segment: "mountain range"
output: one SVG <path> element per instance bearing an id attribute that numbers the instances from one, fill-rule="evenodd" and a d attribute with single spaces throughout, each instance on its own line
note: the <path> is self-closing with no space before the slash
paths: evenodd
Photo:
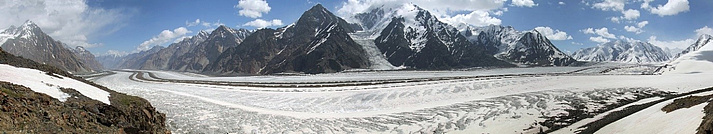
<path id="1" fill-rule="evenodd" d="M 70 48 L 65 44 L 54 39 L 45 33 L 33 22 L 29 20 L 19 26 L 11 26 L 0 33 L 0 45 L 6 52 L 32 60 L 39 63 L 47 64 L 58 67 L 64 70 L 77 73 L 82 73 L 103 70 L 100 64 L 95 60 L 93 55 L 82 47 L 77 47 L 74 49 Z"/>
<path id="2" fill-rule="evenodd" d="M 585 61 L 600 62 L 613 62 L 636 63 L 657 63 L 669 61 L 671 58 L 670 54 L 659 47 L 653 45 L 647 42 L 637 41 L 617 40 L 601 44 L 595 47 L 582 49 L 573 53 L 572 56 L 579 60 Z"/>
<path id="3" fill-rule="evenodd" d="M 210 31 L 200 31 L 197 35 L 183 39 L 166 47 L 160 46 L 123 56 L 107 55 L 95 57 L 82 47 L 71 48 L 41 32 L 37 26 L 29 21 L 20 27 L 11 27 L 0 33 L 0 40 L 3 48 L 9 52 L 41 62 L 55 65 L 74 72 L 85 72 L 106 69 L 134 69 L 182 71 L 216 75 L 258 75 L 282 73 L 330 73 L 351 70 L 384 70 L 407 68 L 422 70 L 442 70 L 481 67 L 499 67 L 560 66 L 577 65 L 578 61 L 644 63 L 668 61 L 672 57 L 669 50 L 665 50 L 645 42 L 617 40 L 577 51 L 570 56 L 564 53 L 551 43 L 549 39 L 537 30 L 519 31 L 509 26 L 492 25 L 480 27 L 464 24 L 453 26 L 440 20 L 428 11 L 413 4 L 393 4 L 373 5 L 365 12 L 342 18 L 335 15 L 319 4 L 304 12 L 296 22 L 287 26 L 275 29 L 265 28 L 256 30 L 238 29 L 222 26 Z M 706 42 L 711 39 L 702 37 L 697 42 Z M 695 45 L 681 53 L 692 51 Z"/>

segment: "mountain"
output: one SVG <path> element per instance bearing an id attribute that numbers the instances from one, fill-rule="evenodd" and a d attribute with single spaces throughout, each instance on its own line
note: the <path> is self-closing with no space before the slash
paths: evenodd
<path id="1" fill-rule="evenodd" d="M 253 32 L 245 29 L 236 30 L 222 25 L 210 33 L 210 35 L 205 39 L 201 39 L 205 37 L 194 37 L 193 41 L 205 40 L 196 45 L 190 40 L 182 45 L 188 46 L 195 45 L 187 49 L 180 49 L 181 44 L 176 44 L 177 48 L 176 53 L 173 54 L 174 58 L 172 58 L 168 64 L 168 69 L 180 71 L 200 72 L 208 65 L 218 60 L 218 56 L 230 48 L 238 46 Z"/>
<path id="2" fill-rule="evenodd" d="M 348 23 L 341 18 L 336 16 L 326 9 L 319 3 L 303 13 L 296 23 L 276 30 L 272 29 L 261 29 L 247 37 L 241 45 L 229 49 L 218 57 L 218 61 L 211 64 L 204 72 L 216 74 L 268 74 L 288 72 L 315 73 L 326 73 L 337 72 L 349 69 L 369 67 L 369 62 L 362 47 L 354 41 L 348 34 L 354 32 L 354 25 Z"/>
<path id="3" fill-rule="evenodd" d="M 651 44 L 646 42 L 636 41 L 630 42 L 621 40 L 617 40 L 602 44 L 595 47 L 582 49 L 575 52 L 572 56 L 580 60 L 586 61 L 601 62 L 613 62 L 636 63 L 647 63 L 664 62 L 670 60 L 670 55 L 662 49 Z"/>
<path id="4" fill-rule="evenodd" d="M 695 43 L 691 45 L 684 50 L 677 54 L 676 55 L 674 58 L 677 58 L 685 54 L 695 51 L 699 50 L 699 49 L 713 40 L 713 36 L 706 34 L 702 34 L 704 35 L 700 35 L 700 36 Z"/>
<path id="5" fill-rule="evenodd" d="M 713 68 L 713 41 L 711 41 L 711 35 L 701 35 L 697 41 L 690 46 L 675 59 L 659 70 L 661 72 L 664 74 L 687 74 L 708 73 L 712 72 L 710 68 Z"/>
<path id="6" fill-rule="evenodd" d="M 22 25 L 18 27 L 12 26 L 0 33 L 0 46 L 8 53 L 30 59 L 37 62 L 52 65 L 71 72 L 92 72 L 93 69 L 82 62 L 81 58 L 77 56 L 61 42 L 55 40 L 51 37 L 43 32 L 36 24 L 28 20 Z"/>
<path id="7" fill-rule="evenodd" d="M 147 55 L 147 59 L 142 63 L 138 63 L 141 64 L 138 69 L 153 70 L 168 70 L 171 68 L 170 63 L 175 62 L 180 56 L 184 55 L 189 52 L 193 48 L 203 42 L 209 38 L 210 34 L 205 31 L 201 31 L 196 35 L 189 38 L 185 38 L 181 41 L 177 43 L 174 43 L 163 49 L 162 49 L 155 53 Z"/>
<path id="8" fill-rule="evenodd" d="M 513 66 L 497 59 L 492 56 L 485 53 L 485 48 L 475 45 L 470 42 L 455 28 L 439 20 L 429 12 L 415 5 L 411 4 L 387 5 L 375 5 L 365 12 L 354 15 L 350 19 L 361 26 L 368 33 L 372 33 L 372 37 L 377 37 L 374 41 L 375 44 L 389 62 L 394 66 L 399 66 L 420 69 L 447 69 L 471 67 L 496 66 Z"/>
<path id="9" fill-rule="evenodd" d="M 98 62 L 93 54 L 85 49 L 85 48 L 81 46 L 78 46 L 74 48 L 76 49 L 72 49 L 72 52 L 80 59 L 83 64 L 95 71 L 98 71 L 103 70 L 103 65 Z"/>
<path id="10" fill-rule="evenodd" d="M 119 55 L 109 54 L 107 55 L 100 55 L 95 57 L 96 60 L 101 64 L 104 69 L 119 69 L 119 67 L 121 63 L 126 55 Z"/>
<path id="11" fill-rule="evenodd" d="M 555 46 L 543 35 L 539 32 L 535 30 L 519 32 L 510 26 L 491 25 L 483 27 L 477 27 L 475 28 L 467 25 L 461 30 L 461 34 L 465 36 L 471 42 L 485 48 L 485 52 L 496 57 L 497 58 L 521 66 L 566 66 L 576 62 L 575 59 L 562 52 Z"/>
<path id="12" fill-rule="evenodd" d="M 152 49 L 142 51 L 135 53 L 129 54 L 121 58 L 117 68 L 124 69 L 138 69 L 148 60 L 149 56 L 160 51 L 161 50 L 166 47 L 160 46 L 155 46 L 151 48 Z"/>

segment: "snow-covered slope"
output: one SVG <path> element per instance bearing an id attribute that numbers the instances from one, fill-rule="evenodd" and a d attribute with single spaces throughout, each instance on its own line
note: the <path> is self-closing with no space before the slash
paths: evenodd
<path id="1" fill-rule="evenodd" d="M 69 95 L 61 91 L 60 88 L 69 88 L 74 89 L 84 95 L 95 100 L 97 100 L 110 105 L 109 97 L 109 93 L 103 90 L 88 84 L 70 78 L 55 74 L 51 75 L 49 73 L 33 69 L 16 67 L 5 64 L 0 64 L 0 81 L 3 81 L 21 85 L 27 87 L 36 92 L 46 94 L 61 101 L 65 101 Z"/>
<path id="2" fill-rule="evenodd" d="M 684 50 L 677 54 L 676 53 L 676 58 L 680 57 L 681 56 L 688 53 L 699 50 L 702 47 L 713 40 L 713 36 L 706 34 L 704 34 L 700 36 L 696 42 L 688 47 Z"/>
<path id="3" fill-rule="evenodd" d="M 694 46 L 698 46 L 698 49 L 687 53 L 682 55 L 668 64 L 669 66 L 661 70 L 665 74 L 681 74 L 704 73 L 713 73 L 713 41 L 709 41 L 704 44 L 699 44 L 699 41 L 688 48 L 694 48 Z"/>
<path id="4" fill-rule="evenodd" d="M 573 53 L 572 57 L 576 58 L 576 59 L 585 61 L 602 62 L 613 62 L 636 63 L 654 63 L 665 62 L 670 59 L 670 55 L 662 49 L 647 42 L 635 41 L 630 42 L 622 40 L 618 40 L 598 45 L 595 47 L 582 49 L 577 51 Z"/>
<path id="5" fill-rule="evenodd" d="M 483 27 L 473 27 L 463 23 L 459 28 L 462 35 L 463 35 L 471 42 L 477 45 L 483 46 L 488 54 L 494 55 L 495 57 L 508 62 L 522 66 L 566 66 L 577 61 L 561 51 L 549 41 L 546 37 L 536 30 L 526 31 L 519 32 L 510 26 L 491 25 Z"/>
<path id="6" fill-rule="evenodd" d="M 495 66 L 513 66 L 496 59 L 492 56 L 484 53 L 482 48 L 472 44 L 463 36 L 459 32 L 455 27 L 441 21 L 435 16 L 428 11 L 413 4 L 407 3 L 388 3 L 380 5 L 373 5 L 363 12 L 347 18 L 360 26 L 364 35 L 368 38 L 377 38 L 373 41 L 377 47 L 385 58 L 394 66 L 402 66 L 420 69 L 446 69 L 470 67 Z"/>

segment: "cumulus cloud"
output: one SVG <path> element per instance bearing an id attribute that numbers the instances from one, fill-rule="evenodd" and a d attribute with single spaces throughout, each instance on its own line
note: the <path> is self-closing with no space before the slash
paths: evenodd
<path id="1" fill-rule="evenodd" d="M 186 27 L 192 27 L 200 25 L 207 28 L 214 28 L 225 24 L 218 22 L 211 22 L 203 21 L 199 19 L 194 20 L 196 21 L 186 21 Z"/>
<path id="2" fill-rule="evenodd" d="M 536 27 L 535 30 L 536 30 L 547 37 L 548 39 L 553 40 L 567 40 L 574 39 L 570 36 L 565 32 L 558 30 L 554 30 L 549 27 Z"/>
<path id="3" fill-rule="evenodd" d="M 116 25 L 120 22 L 135 13 L 135 11 L 126 9 L 105 9 L 88 6 L 85 0 L 3 0 L 0 5 L 0 29 L 9 27 L 11 25 L 19 25 L 28 20 L 30 20 L 37 24 L 43 31 L 55 39 L 63 42 L 71 47 L 80 46 L 87 48 L 99 46 L 99 43 L 90 43 L 89 40 L 96 36 L 100 36 L 112 33 L 119 29 L 122 25 Z"/>
<path id="4" fill-rule="evenodd" d="M 272 9 L 271 8 L 265 0 L 240 0 L 237 5 L 233 7 L 241 10 L 239 10 L 239 15 L 252 18 L 257 18 L 262 17 L 262 14 L 268 12 Z"/>
<path id="5" fill-rule="evenodd" d="M 629 9 L 625 11 L 622 11 L 623 16 L 621 17 L 624 19 L 628 20 L 632 20 L 636 19 L 640 17 L 640 12 L 637 10 L 631 9 Z"/>
<path id="6" fill-rule="evenodd" d="M 698 37 L 699 36 L 700 36 L 704 34 L 713 35 L 713 28 L 709 28 L 708 26 L 705 26 L 701 28 L 696 30 L 695 31 Z"/>
<path id="7" fill-rule="evenodd" d="M 347 18 L 352 15 L 358 13 L 366 12 L 370 6 L 374 6 L 395 3 L 412 3 L 417 5 L 422 8 L 426 9 L 439 18 L 447 23 L 454 24 L 467 23 L 473 25 L 480 26 L 492 24 L 500 24 L 501 20 L 491 15 L 501 15 L 508 10 L 503 7 L 507 0 L 452 0 L 447 2 L 431 0 L 349 0 L 342 3 L 342 6 L 337 11 L 337 15 Z M 459 14 L 447 14 L 457 12 Z"/>
<path id="8" fill-rule="evenodd" d="M 140 44 L 135 51 L 135 52 L 144 51 L 149 49 L 154 46 L 159 45 L 173 41 L 178 38 L 185 37 L 185 35 L 192 32 L 193 31 L 191 31 L 184 27 L 180 27 L 170 31 L 172 30 L 163 30 L 160 34 L 155 36 L 148 40 Z"/>
<path id="9" fill-rule="evenodd" d="M 283 25 L 282 21 L 278 19 L 274 19 L 270 21 L 268 21 L 260 19 L 256 19 L 256 20 L 251 21 L 244 24 L 242 25 L 245 26 L 250 26 L 258 28 L 263 28 L 273 26 L 279 26 Z"/>
<path id="10" fill-rule="evenodd" d="M 484 26 L 492 24 L 495 25 L 499 25 L 501 24 L 501 20 L 497 18 L 490 16 L 489 12 L 483 11 L 474 11 L 468 14 L 459 14 L 449 18 L 443 18 L 443 21 L 452 24 L 460 24 L 464 23 L 473 25 L 478 26 Z"/>
<path id="11" fill-rule="evenodd" d="M 520 7 L 531 7 L 539 5 L 533 2 L 535 1 L 531 0 L 513 0 L 511 1 L 512 5 Z"/>
<path id="12" fill-rule="evenodd" d="M 596 36 L 598 37 L 590 37 L 590 40 L 598 43 L 606 43 L 610 41 L 610 40 L 607 39 L 601 36 Z"/>
<path id="13" fill-rule="evenodd" d="M 639 34 L 643 32 L 642 28 L 646 26 L 648 23 L 648 21 L 644 21 L 637 23 L 636 26 L 625 26 L 624 29 L 628 32 L 632 32 L 638 34 Z"/>
<path id="14" fill-rule="evenodd" d="M 650 38 L 649 36 L 648 42 L 656 46 L 663 48 L 671 48 L 684 49 L 688 47 L 696 41 L 693 39 L 678 40 L 670 41 L 663 41 L 657 40 L 657 37 L 655 36 L 651 36 Z"/>
<path id="15" fill-rule="evenodd" d="M 617 37 L 615 35 L 608 32 L 608 28 L 604 27 L 601 28 L 597 29 L 589 28 L 581 30 L 580 31 L 586 34 L 595 34 L 600 36 L 601 37 L 609 38 L 614 39 Z"/>
<path id="16" fill-rule="evenodd" d="M 656 7 L 649 7 L 648 2 L 645 2 L 647 8 L 650 8 L 650 12 L 654 14 L 656 14 L 662 17 L 664 16 L 675 15 L 682 12 L 686 12 L 689 11 L 689 4 L 688 0 L 668 0 L 668 2 L 664 5 L 659 5 Z M 642 3 L 642 8 L 644 7 Z"/>
<path id="17" fill-rule="evenodd" d="M 558 2 L 559 5 L 565 5 L 565 2 L 559 1 L 561 2 Z"/>
<path id="18" fill-rule="evenodd" d="M 622 11 L 624 10 L 625 2 L 627 1 L 623 0 L 605 0 L 599 3 L 595 3 L 594 2 L 593 7 L 599 9 L 606 11 Z"/>

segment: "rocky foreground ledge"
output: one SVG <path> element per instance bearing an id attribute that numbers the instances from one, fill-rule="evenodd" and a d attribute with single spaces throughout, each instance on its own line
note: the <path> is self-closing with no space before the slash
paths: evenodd
<path id="1" fill-rule="evenodd" d="M 74 79 L 106 91 L 110 94 L 109 100 L 111 105 L 90 98 L 85 96 L 73 89 L 67 88 L 61 90 L 71 96 L 64 102 L 44 94 L 36 92 L 26 87 L 6 82 L 0 82 L 0 133 L 132 133 L 171 133 L 166 127 L 166 118 L 164 114 L 159 112 L 145 99 L 116 92 L 105 87 L 72 75 L 67 72 L 52 66 L 37 63 L 30 60 L 15 56 L 7 53 L 0 49 L 0 64 L 6 64 L 18 67 L 28 68 L 40 70 L 45 72 L 49 75 L 55 76 L 59 75 Z"/>

